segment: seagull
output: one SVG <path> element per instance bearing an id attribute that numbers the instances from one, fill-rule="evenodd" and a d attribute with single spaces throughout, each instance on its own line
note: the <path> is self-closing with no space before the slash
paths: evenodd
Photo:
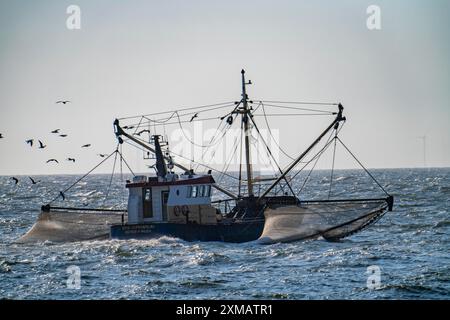
<path id="1" fill-rule="evenodd" d="M 65 160 L 75 162 L 75 159 L 73 158 L 68 158 Z"/>
<path id="2" fill-rule="evenodd" d="M 135 127 L 133 126 L 124 126 L 123 129 L 132 129 Z"/>
<path id="3" fill-rule="evenodd" d="M 43 149 L 47 146 L 43 144 L 42 141 L 38 140 L 40 146 L 38 147 L 41 149 Z"/>
<path id="4" fill-rule="evenodd" d="M 98 156 L 102 157 L 102 158 L 106 157 L 106 154 L 98 154 Z"/>
<path id="5" fill-rule="evenodd" d="M 198 117 L 198 113 L 196 113 L 191 117 L 190 122 L 191 122 L 196 118 Z"/>
<path id="6" fill-rule="evenodd" d="M 56 129 L 52 131 L 51 132 L 51 133 L 55 133 L 55 134 L 59 133 L 60 129 Z"/>
<path id="7" fill-rule="evenodd" d="M 46 161 L 46 163 L 53 162 L 59 163 L 58 160 L 54 159 L 50 159 Z"/>
<path id="8" fill-rule="evenodd" d="M 17 178 L 13 177 L 10 178 L 15 181 L 15 185 L 17 185 L 19 181 Z"/>
<path id="9" fill-rule="evenodd" d="M 40 180 L 36 181 L 31 177 L 28 178 L 31 180 L 31 181 L 33 185 L 38 183 L 39 181 L 40 183 Z"/>
<path id="10" fill-rule="evenodd" d="M 146 132 L 150 133 L 150 130 L 146 129 L 142 130 L 139 132 L 134 134 L 139 136 L 143 133 Z"/>
<path id="11" fill-rule="evenodd" d="M 67 137 L 67 134 L 60 134 L 59 136 L 65 138 L 63 137 Z"/>
<path id="12" fill-rule="evenodd" d="M 59 100 L 61 101 L 57 101 L 56 104 L 57 104 L 61 103 L 65 105 L 66 104 L 71 102 L 72 101 L 64 100 Z"/>
<path id="13" fill-rule="evenodd" d="M 65 199 L 65 196 L 63 192 L 62 191 L 58 194 L 61 196 L 64 202 Z"/>
<path id="14" fill-rule="evenodd" d="M 27 142 L 26 143 L 30 145 L 30 147 L 32 147 L 34 142 L 34 139 L 30 139 L 25 141 Z"/>
<path id="15" fill-rule="evenodd" d="M 91 146 L 91 144 L 86 144 L 82 146 L 82 148 L 86 148 Z"/>

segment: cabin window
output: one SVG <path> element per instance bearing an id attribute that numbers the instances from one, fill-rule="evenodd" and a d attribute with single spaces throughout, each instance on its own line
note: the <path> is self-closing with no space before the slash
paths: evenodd
<path id="1" fill-rule="evenodd" d="M 205 191 L 205 186 L 203 185 L 201 186 L 199 186 L 198 189 L 198 197 L 204 197 Z"/>
<path id="2" fill-rule="evenodd" d="M 209 197 L 211 193 L 211 186 L 209 185 L 202 185 L 198 186 L 188 186 L 187 191 L 187 197 L 190 198 L 205 197 Z"/>
<path id="3" fill-rule="evenodd" d="M 198 186 L 192 186 L 192 190 L 191 197 L 194 198 L 198 197 Z"/>
<path id="4" fill-rule="evenodd" d="M 187 191 L 187 198 L 191 198 L 192 194 L 192 186 L 188 186 Z"/>
<path id="5" fill-rule="evenodd" d="M 152 198 L 151 188 L 144 188 L 143 191 L 143 217 L 146 218 L 151 218 L 153 217 Z"/>

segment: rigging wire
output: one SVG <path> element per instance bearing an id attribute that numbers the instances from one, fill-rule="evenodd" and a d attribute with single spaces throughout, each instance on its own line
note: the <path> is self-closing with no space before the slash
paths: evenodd
<path id="1" fill-rule="evenodd" d="M 199 161 L 193 161 L 203 167 L 219 173 L 222 173 L 222 172 L 217 169 L 214 168 L 203 163 L 197 162 Z M 170 150 L 167 150 L 168 153 L 180 158 L 185 159 L 183 160 L 191 161 L 191 159 L 189 159 L 186 157 L 180 154 L 174 152 Z M 234 176 L 227 173 L 223 173 L 225 175 L 229 177 L 234 179 L 238 179 L 238 178 Z M 138 148 L 140 148 L 132 144 L 126 140 L 123 141 L 134 147 Z M 144 143 L 148 143 L 143 140 L 138 138 L 134 138 Z M 127 164 L 126 162 L 123 163 Z"/>
<path id="2" fill-rule="evenodd" d="M 335 162 L 336 146 L 337 142 L 336 140 L 337 136 L 336 134 L 333 140 L 334 140 L 333 156 L 332 159 L 332 165 L 330 177 L 330 182 L 328 195 L 328 199 L 330 199 L 332 187 L 333 178 Z"/>
<path id="3" fill-rule="evenodd" d="M 266 114 L 266 116 L 329 116 L 333 114 L 327 113 L 283 113 L 275 114 L 271 113 L 273 114 Z M 253 114 L 253 116 L 265 116 L 262 114 Z"/>
<path id="4" fill-rule="evenodd" d="M 208 146 L 203 151 L 201 156 L 200 158 L 203 162 L 204 157 L 208 151 L 211 146 L 213 146 L 212 141 L 214 141 L 215 140 L 218 133 L 220 132 L 224 133 L 222 135 L 222 139 L 225 135 L 225 131 L 227 123 L 225 122 L 221 122 L 217 128 L 214 134 L 211 138 Z M 198 169 L 199 166 L 198 163 L 194 171 L 196 172 Z M 221 126 L 223 125 L 223 127 L 221 130 Z"/>
<path id="5" fill-rule="evenodd" d="M 133 176 L 136 176 L 132 169 L 131 168 L 128 164 L 124 157 L 123 156 L 122 152 L 120 151 L 119 153 L 121 157 L 121 158 L 127 167 L 130 172 Z"/>
<path id="6" fill-rule="evenodd" d="M 77 184 L 92 172 L 95 170 L 106 161 L 114 154 L 117 152 L 117 149 L 116 149 L 104 159 L 89 171 L 84 175 L 80 178 L 78 179 L 72 184 L 67 188 L 60 192 L 61 193 L 48 203 L 48 205 L 49 205 L 55 201 L 63 194 L 69 190 L 74 186 Z"/>
<path id="7" fill-rule="evenodd" d="M 138 130 L 139 129 L 142 122 L 142 120 L 146 117 L 141 117 L 141 118 L 137 126 L 136 127 L 134 132 L 133 133 L 134 136 Z"/>
<path id="8" fill-rule="evenodd" d="M 142 125 L 149 125 L 153 124 L 153 128 L 155 129 L 157 127 L 161 126 L 179 124 L 180 122 L 183 123 L 189 123 L 201 121 L 216 120 L 221 120 L 221 117 L 207 117 L 209 118 L 195 119 L 191 121 L 189 120 L 176 121 L 165 123 L 158 123 L 152 120 L 148 120 L 148 121 L 142 123 Z M 136 124 L 130 124 L 130 126 L 134 126 L 138 124 Z"/>
<path id="9" fill-rule="evenodd" d="M 178 111 L 187 111 L 191 110 L 202 109 L 212 107 L 216 107 L 229 105 L 234 104 L 234 101 L 230 101 L 226 102 L 206 105 L 204 105 L 195 107 L 177 108 L 175 110 L 165 111 L 141 115 L 118 118 L 118 120 L 122 120 L 135 119 L 141 117 L 146 117 L 151 116 L 164 114 L 168 113 L 172 113 Z"/>
<path id="10" fill-rule="evenodd" d="M 304 108 L 288 106 L 282 106 L 266 103 L 263 104 L 266 106 L 276 108 L 294 110 L 309 111 L 314 112 L 318 112 L 322 113 L 331 114 L 336 113 L 334 112 L 328 111 L 316 109 Z M 261 101 L 260 101 L 261 103 L 263 102 Z"/>
<path id="11" fill-rule="evenodd" d="M 263 112 L 266 124 L 270 135 L 280 151 L 289 158 L 292 160 L 292 161 L 296 159 L 290 156 L 290 155 L 285 152 L 277 142 L 275 138 L 272 133 L 272 131 L 270 128 L 265 110 L 265 107 L 263 103 L 261 102 Z"/>
<path id="12" fill-rule="evenodd" d="M 385 194 L 389 196 L 389 194 L 374 177 L 365 167 L 356 157 L 342 141 L 339 137 L 335 137 L 349 153 L 357 162 L 372 179 L 381 189 Z"/>
<path id="13" fill-rule="evenodd" d="M 320 102 L 313 102 L 299 101 L 295 102 L 291 101 L 281 101 L 265 100 L 255 99 L 253 100 L 269 103 L 274 103 L 289 104 L 308 105 L 313 105 L 332 106 L 336 106 L 340 104 L 338 103 Z"/>
<path id="14" fill-rule="evenodd" d="M 203 145 L 195 143 L 194 141 L 189 138 L 188 138 L 182 125 L 181 124 L 180 118 L 178 115 L 178 121 L 180 129 L 181 130 L 184 137 L 187 141 L 196 146 L 202 148 L 206 148 L 212 145 L 214 145 L 218 143 L 219 142 L 214 142 L 213 144 L 207 145 Z M 225 136 L 226 132 L 225 130 L 222 135 L 219 139 L 218 141 L 219 141 Z M 230 126 L 231 128 L 231 125 L 227 128 L 226 128 L 227 130 Z"/>
<path id="15" fill-rule="evenodd" d="M 114 175 L 116 164 L 118 153 L 119 144 L 116 149 L 114 160 L 113 167 L 109 183 L 107 190 L 106 195 L 103 201 L 103 206 L 105 206 L 105 204 L 109 195 L 110 190 L 112 183 Z"/>
<path id="16" fill-rule="evenodd" d="M 326 143 L 322 149 L 309 161 L 292 177 L 291 181 L 310 163 L 315 160 L 315 162 L 310 170 L 301 187 L 297 193 L 297 197 L 301 192 L 309 180 L 311 175 L 317 164 L 321 156 L 328 148 L 332 141 L 330 141 L 333 134 L 333 132 L 332 131 Z"/>
<path id="17" fill-rule="evenodd" d="M 283 172 L 272 153 L 264 138 L 262 136 L 260 132 L 258 127 L 252 117 L 250 117 L 251 121 L 252 121 L 257 132 L 262 141 L 266 148 L 266 152 L 269 154 L 277 168 L 280 173 L 283 174 Z M 293 190 L 286 177 L 284 177 L 284 179 L 288 187 L 294 196 L 295 196 L 295 192 Z M 269 158 L 269 161 L 273 168 L 275 169 L 272 163 Z M 283 191 L 285 190 L 282 187 Z"/>
<path id="18" fill-rule="evenodd" d="M 227 172 L 228 169 L 230 165 L 233 160 L 235 154 L 236 154 L 237 149 L 238 145 L 239 147 L 238 140 L 239 142 L 238 137 L 235 137 L 235 140 L 233 144 L 233 152 L 232 152 L 228 162 L 228 165 L 226 160 L 225 163 L 225 164 L 222 170 L 222 172 Z M 224 175 L 221 173 L 218 178 L 218 184 L 220 184 Z"/>
<path id="19" fill-rule="evenodd" d="M 323 148 L 316 153 L 310 160 L 306 162 L 304 166 L 298 171 L 295 174 L 289 181 L 293 181 L 297 175 L 301 173 L 311 162 L 315 160 L 315 162 L 313 166 L 309 172 L 302 186 L 298 192 L 297 191 L 297 196 L 302 191 L 306 184 L 308 182 L 313 170 L 317 164 L 319 159 L 329 146 L 332 141 L 331 140 L 333 133 L 336 129 L 333 129 L 330 134 Z M 338 129 L 335 135 L 336 137 L 345 125 L 345 121 Z"/>
<path id="20" fill-rule="evenodd" d="M 120 172 L 121 181 L 123 181 L 123 163 L 122 148 L 122 144 L 118 145 L 120 146 Z"/>

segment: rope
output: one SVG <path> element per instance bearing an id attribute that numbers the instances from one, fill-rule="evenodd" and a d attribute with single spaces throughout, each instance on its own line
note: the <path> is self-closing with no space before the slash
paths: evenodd
<path id="1" fill-rule="evenodd" d="M 267 115 L 259 114 L 253 114 L 253 116 L 291 116 L 326 116 L 333 115 L 330 113 L 292 113 L 281 113 L 279 114 L 265 114 Z"/>
<path id="2" fill-rule="evenodd" d="M 250 117 L 251 121 L 252 121 L 257 132 L 262 141 L 266 148 L 267 153 L 269 154 L 273 161 L 276 166 L 281 174 L 283 174 L 283 172 L 272 153 L 264 138 L 262 136 L 260 132 L 258 127 L 252 117 Z M 293 190 L 286 177 L 284 177 L 284 179 L 288 187 L 294 196 L 295 196 L 295 192 Z M 270 162 L 270 158 L 269 161 L 271 165 L 272 163 Z M 284 188 L 282 188 L 283 190 L 284 193 Z"/>
<path id="3" fill-rule="evenodd" d="M 347 147 L 338 136 L 336 138 L 349 153 L 357 162 L 372 179 L 382 190 L 385 194 L 389 196 L 389 192 L 388 194 L 386 191 L 381 185 L 374 177 L 363 165 L 356 157 Z"/>
<path id="4" fill-rule="evenodd" d="M 64 190 L 60 192 L 61 193 L 48 203 L 49 206 L 51 204 L 59 198 L 61 194 L 63 194 L 69 190 L 74 186 L 77 184 L 87 176 L 101 165 L 107 160 L 114 154 L 119 151 L 115 150 L 98 164 L 87 173 L 77 180 L 74 183 Z"/>
<path id="5" fill-rule="evenodd" d="M 297 102 L 281 101 L 277 101 L 261 100 L 258 99 L 258 101 L 260 101 L 270 103 L 276 103 L 289 104 L 308 105 L 313 105 L 332 106 L 336 106 L 340 104 L 338 103 L 318 102 L 307 102 L 303 101 Z"/>
<path id="6" fill-rule="evenodd" d="M 330 143 L 331 136 L 333 135 L 333 131 L 331 131 L 330 135 L 328 138 L 326 143 L 325 144 L 324 148 L 321 149 L 315 156 L 305 163 L 305 165 L 289 180 L 291 181 L 304 169 L 313 161 L 317 158 L 317 160 L 315 164 L 314 165 L 313 170 L 318 160 L 317 156 L 318 157 L 320 157 L 321 153 L 322 153 L 326 150 L 324 150 L 325 146 L 327 148 L 329 143 Z M 341 131 L 345 124 L 345 121 L 343 124 L 338 130 L 337 134 Z M 311 170 L 310 173 L 308 176 L 308 178 L 311 173 Z M 304 185 L 306 183 L 306 179 L 305 181 Z M 297 193 L 298 194 L 301 190 Z M 302 187 L 303 188 L 304 184 Z"/>
<path id="7" fill-rule="evenodd" d="M 233 144 L 233 152 L 232 152 L 228 162 L 228 164 L 226 160 L 224 167 L 223 167 L 221 175 L 218 178 L 218 184 L 220 184 L 222 180 L 224 175 L 223 173 L 227 171 L 233 159 L 235 154 L 236 154 L 237 148 L 239 145 L 238 141 L 238 137 L 235 137 L 235 140 Z"/>
<path id="8" fill-rule="evenodd" d="M 332 184 L 334 171 L 335 162 L 336 146 L 337 141 L 336 140 L 337 136 L 335 136 L 333 140 L 334 140 L 333 158 L 332 159 L 332 166 L 330 178 L 330 183 L 329 188 L 328 199 L 330 199 L 331 192 L 332 188 Z"/>
<path id="9" fill-rule="evenodd" d="M 121 156 L 121 160 L 123 160 L 123 161 L 129 170 L 132 174 L 134 176 L 136 176 L 132 169 L 131 168 L 126 161 L 121 152 L 119 152 L 120 156 Z"/>
<path id="10" fill-rule="evenodd" d="M 271 136 L 273 140 L 281 152 L 293 161 L 296 159 L 292 157 L 284 151 L 281 147 L 277 142 L 271 131 L 270 126 L 268 122 L 267 116 L 265 111 L 265 107 L 263 103 L 261 102 L 263 112 L 265 120 L 269 133 Z"/>
<path id="11" fill-rule="evenodd" d="M 103 202 L 103 206 L 104 206 L 109 195 L 110 190 L 112 183 L 113 178 L 115 170 L 116 162 L 117 161 L 118 149 L 119 146 L 117 146 L 115 155 L 114 159 L 113 168 L 110 179 L 106 194 L 106 195 Z"/>
<path id="12" fill-rule="evenodd" d="M 215 144 L 211 144 L 213 143 L 211 142 L 215 140 L 217 135 L 219 132 L 223 132 L 222 139 L 225 134 L 224 131 L 226 128 L 227 123 L 222 121 L 217 128 L 214 134 L 211 138 L 209 144 L 209 146 L 203 150 L 202 154 L 200 158 L 203 162 L 203 159 L 209 148 Z M 199 166 L 198 163 L 194 171 L 196 172 L 198 169 Z M 220 129 L 223 123 L 224 125 L 222 129 Z"/>
<path id="13" fill-rule="evenodd" d="M 230 102 L 216 103 L 217 104 L 204 105 L 196 107 L 178 108 L 175 109 L 175 110 L 159 112 L 134 116 L 124 117 L 118 119 L 120 120 L 135 119 L 135 118 L 152 116 L 176 112 L 177 111 L 185 111 L 212 107 L 221 106 L 226 106 L 234 104 L 234 101 L 228 101 Z"/>
<path id="14" fill-rule="evenodd" d="M 196 143 L 189 138 L 187 136 L 181 124 L 180 116 L 176 113 L 177 114 L 179 126 L 183 134 L 184 138 L 192 144 L 198 147 L 203 148 L 207 148 L 218 143 L 225 135 L 226 134 L 226 130 L 224 131 L 223 132 L 222 136 L 215 142 L 208 145 L 201 145 Z M 232 126 L 230 125 L 230 126 L 224 128 L 227 129 L 228 129 Z"/>
<path id="15" fill-rule="evenodd" d="M 296 110 L 308 111 L 315 112 L 319 112 L 329 114 L 333 114 L 333 112 L 321 110 L 315 109 L 304 108 L 288 106 L 282 106 L 265 103 L 265 106 L 269 106 L 269 107 L 285 109 Z M 262 101 L 261 102 L 262 104 Z"/>
<path id="16" fill-rule="evenodd" d="M 321 156 L 327 149 L 331 143 L 331 137 L 334 133 L 332 131 L 326 143 L 322 149 L 309 161 L 303 166 L 301 170 L 300 170 L 292 177 L 291 181 L 310 163 L 315 160 L 316 160 L 314 164 L 309 172 L 302 185 L 302 186 L 296 195 L 298 196 L 301 192 L 309 180 L 310 177 Z"/>
<path id="17" fill-rule="evenodd" d="M 222 173 L 227 176 L 234 179 L 238 179 L 238 178 L 229 174 L 225 173 L 222 172 L 214 168 L 202 163 L 196 161 L 194 162 L 198 164 L 201 166 L 216 172 Z M 191 160 L 186 157 L 169 150 L 168 151 L 169 153 L 175 156 L 179 157 L 188 161 L 192 161 Z M 148 143 L 138 138 L 135 138 L 135 139 L 145 143 Z M 126 141 L 125 139 L 125 143 L 126 142 L 134 147 L 137 147 Z M 125 164 L 127 164 L 126 161 Z M 131 169 L 130 170 L 131 172 Z"/>

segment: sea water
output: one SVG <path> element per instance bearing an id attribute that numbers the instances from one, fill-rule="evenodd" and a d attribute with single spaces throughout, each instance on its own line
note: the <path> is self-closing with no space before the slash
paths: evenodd
<path id="1" fill-rule="evenodd" d="M 15 244 L 14 242 L 32 226 L 40 211 L 40 206 L 49 202 L 74 181 L 77 176 L 46 176 L 34 177 L 39 183 L 33 186 L 27 177 L 18 177 L 20 181 L 16 186 L 10 177 L 0 177 L 0 298 L 7 299 L 416 299 L 450 299 L 450 169 L 390 169 L 373 171 L 374 175 L 395 198 L 394 211 L 386 214 L 380 221 L 361 232 L 339 242 L 328 242 L 322 239 L 283 244 L 263 245 L 253 242 L 241 244 L 189 242 L 167 237 L 149 240 L 116 240 L 58 243 Z M 57 199 L 56 205 L 87 207 L 104 206 L 118 208 L 126 208 L 127 193 L 121 177 L 115 176 L 109 189 L 109 175 L 92 175 L 66 193 L 66 200 Z M 384 195 L 370 180 L 361 170 L 340 170 L 333 173 L 332 198 L 353 198 Z M 299 194 L 300 199 L 328 198 L 330 171 L 320 171 L 311 175 L 311 181 Z M 299 175 L 294 184 L 295 192 L 299 190 L 306 175 Z M 220 182 L 232 188 L 236 182 L 228 179 Z"/>

